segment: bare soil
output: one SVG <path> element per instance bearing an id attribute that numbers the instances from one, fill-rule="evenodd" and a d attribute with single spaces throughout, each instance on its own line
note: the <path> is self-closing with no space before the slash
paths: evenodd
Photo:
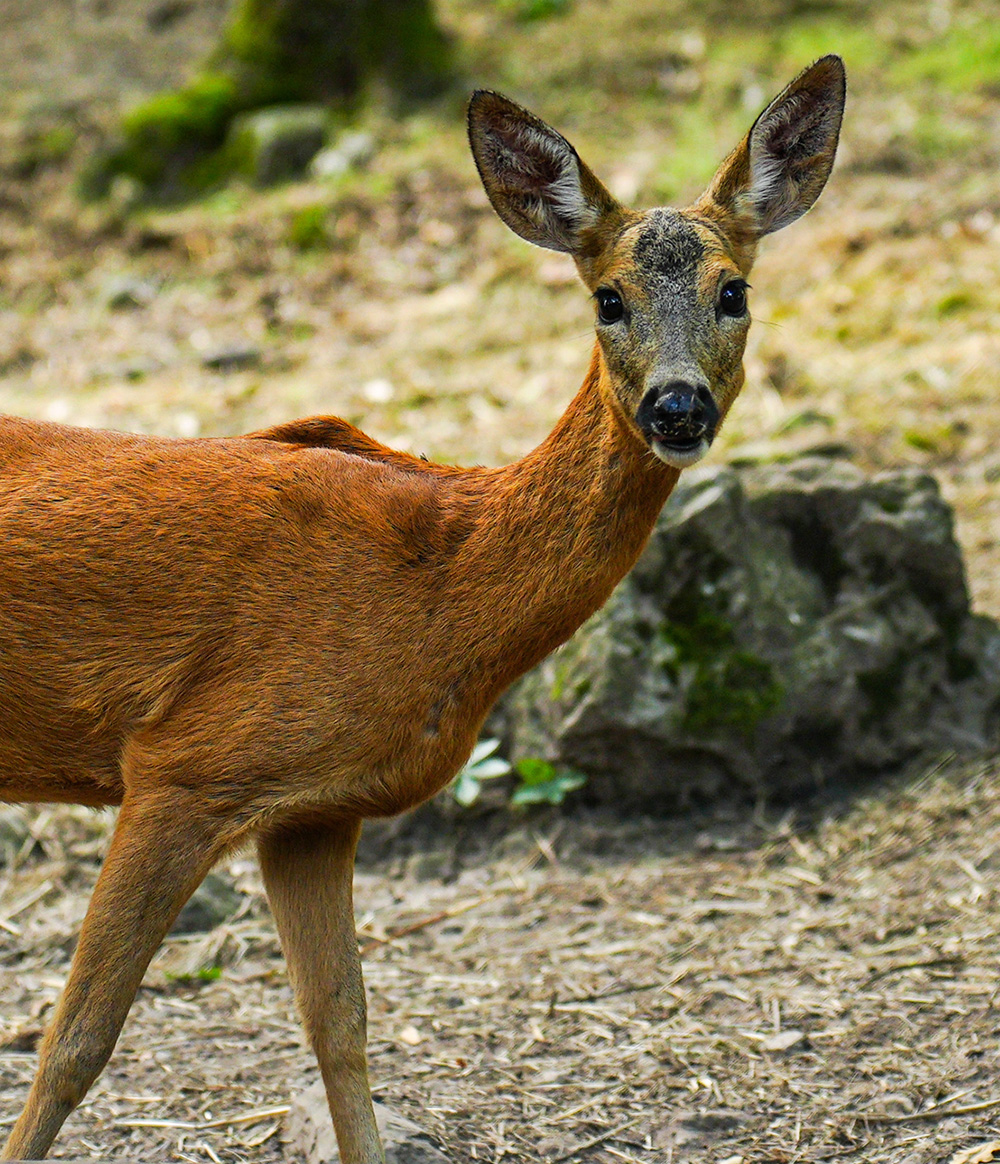
<path id="1" fill-rule="evenodd" d="M 895 783 L 809 823 L 719 812 L 672 822 L 528 817 L 501 844 L 474 846 L 465 832 L 431 853 L 363 867 L 357 878 L 357 910 L 369 982 L 372 1065 L 378 1096 L 434 1133 L 454 1161 L 873 1162 L 900 1164 L 993 1160 L 1000 1135 L 995 902 L 1000 844 L 999 769 L 989 761 Z M 368 168 L 337 183 L 306 181 L 265 193 L 235 188 L 186 209 L 134 209 L 123 189 L 107 204 L 80 205 L 72 175 L 124 106 L 180 79 L 209 47 L 225 10 L 216 0 L 151 5 L 135 0 L 4 0 L 0 41 L 0 409 L 80 423 L 189 435 L 238 432 L 310 412 L 338 412 L 387 442 L 444 460 L 498 462 L 520 456 L 547 431 L 582 377 L 591 344 L 591 310 L 567 261 L 514 241 L 491 214 L 466 154 L 458 97 L 398 120 L 377 100 L 363 119 L 376 147 Z M 578 0 L 562 18 L 524 24 L 512 3 L 448 0 L 441 14 L 460 39 L 469 82 L 508 90 L 564 129 L 619 196 L 640 205 L 691 198 L 770 93 L 818 52 L 844 48 L 853 85 L 840 164 L 816 211 L 765 245 L 754 280 L 748 383 L 715 455 L 747 459 L 836 444 L 867 468 L 914 463 L 932 468 L 954 506 L 977 609 L 1000 616 L 1000 411 L 995 393 L 1000 363 L 1000 87 L 918 80 L 902 66 L 992 11 L 987 3 L 888 3 L 862 17 L 863 4 L 771 0 L 744 26 L 731 6 L 664 2 Z M 242 916 L 207 935 L 169 941 L 148 975 L 113 1061 L 60 1138 L 55 1155 L 188 1160 L 285 1160 L 280 1111 L 316 1071 L 299 1033 L 283 963 L 251 860 L 230 866 L 245 895 Z M 32 810 L 29 841 L 8 851 L 0 882 L 0 1119 L 10 1123 L 27 1093 L 38 1035 L 59 992 L 111 818 L 64 808 Z M 305 246 L 298 226 L 319 207 L 322 231 Z"/>
<path id="2" fill-rule="evenodd" d="M 452 837 L 435 852 L 358 871 L 356 902 L 370 1001 L 370 1049 L 376 1095 L 432 1132 L 454 1161 L 702 1161 L 826 1161 L 932 1164 L 951 1160 L 973 1144 L 1000 1141 L 997 878 L 1000 861 L 1000 771 L 995 764 L 951 765 L 801 825 L 721 813 L 672 823 L 571 817 L 527 819 L 502 845 L 475 858 Z M 316 1075 L 302 1042 L 278 945 L 252 862 L 237 859 L 230 869 L 245 894 L 243 916 L 207 934 L 170 939 L 150 970 L 112 1062 L 65 1130 L 54 1155 L 141 1159 L 284 1160 L 280 1120 L 290 1098 Z M 78 809 L 42 813 L 9 869 L 2 896 L 0 1112 L 16 1114 L 34 1067 L 33 1045 L 64 978 L 86 895 L 97 873 L 105 818 Z M 219 978 L 196 977 L 204 966 L 221 967 Z"/>

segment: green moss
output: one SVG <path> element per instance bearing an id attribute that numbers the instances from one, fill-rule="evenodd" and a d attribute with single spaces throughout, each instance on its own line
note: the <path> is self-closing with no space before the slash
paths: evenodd
<path id="1" fill-rule="evenodd" d="M 412 97 L 439 92 L 450 70 L 451 46 L 435 22 L 428 0 L 367 0 L 359 4 L 298 4 L 280 0 L 240 0 L 225 30 L 217 61 L 235 70 L 253 106 L 317 99 L 351 104 L 360 97 L 370 74 L 382 74 L 396 90 Z"/>
<path id="2" fill-rule="evenodd" d="M 565 15 L 570 9 L 572 0 L 507 0 L 505 7 L 515 20 L 525 23 Z"/>
<path id="3" fill-rule="evenodd" d="M 289 222 L 287 235 L 289 243 L 298 250 L 305 251 L 327 250 L 332 243 L 328 228 L 329 208 L 323 204 L 315 204 L 298 209 Z"/>
<path id="4" fill-rule="evenodd" d="M 165 152 L 173 151 L 191 141 L 201 145 L 221 145 L 229 121 L 240 104 L 237 85 L 231 77 L 218 73 L 205 73 L 180 90 L 158 94 L 130 112 L 123 119 L 122 128 L 127 140 L 138 150 Z"/>
<path id="5" fill-rule="evenodd" d="M 158 94 L 126 114 L 122 121 L 120 144 L 96 157 L 81 176 L 80 187 L 84 196 L 99 197 L 107 193 L 114 178 L 120 174 L 134 179 L 147 189 L 155 189 L 164 194 L 185 197 L 205 191 L 223 180 L 229 170 L 222 148 L 229 123 L 243 105 L 236 82 L 230 77 L 219 73 L 204 73 L 182 89 Z"/>
<path id="6" fill-rule="evenodd" d="M 689 673 L 683 729 L 693 735 L 704 735 L 716 731 L 731 731 L 745 739 L 751 739 L 758 724 L 780 706 L 783 690 L 770 663 L 737 646 L 733 627 L 701 600 L 692 586 L 671 604 L 670 617 L 660 628 L 661 640 L 673 647 L 674 661 L 665 665 L 675 680 L 680 679 L 686 669 Z"/>

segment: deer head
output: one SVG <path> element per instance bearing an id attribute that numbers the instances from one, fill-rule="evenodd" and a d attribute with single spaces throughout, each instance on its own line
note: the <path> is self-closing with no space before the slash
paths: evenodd
<path id="1" fill-rule="evenodd" d="M 839 56 L 825 56 L 797 77 L 763 112 L 717 172 L 705 193 L 687 209 L 658 208 L 640 213 L 622 206 L 604 187 L 565 138 L 534 115 L 499 94 L 479 90 L 468 108 L 471 148 L 488 197 L 502 220 L 526 241 L 571 255 L 595 302 L 597 339 L 603 366 L 601 381 L 608 403 L 658 458 L 677 469 L 692 465 L 706 453 L 743 382 L 742 359 L 750 321 L 746 283 L 760 238 L 793 222 L 813 205 L 826 183 L 834 161 L 845 98 L 845 72 Z"/>

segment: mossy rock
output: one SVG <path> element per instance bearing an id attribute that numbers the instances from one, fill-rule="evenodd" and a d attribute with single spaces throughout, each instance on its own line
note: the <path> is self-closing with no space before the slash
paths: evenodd
<path id="1" fill-rule="evenodd" d="M 451 79 L 451 43 L 436 24 L 429 0 L 360 0 L 354 3 L 303 3 L 299 0 L 239 0 L 205 69 L 182 89 L 158 94 L 124 116 L 117 139 L 89 161 L 80 177 L 79 190 L 87 199 L 107 196 L 118 176 L 139 183 L 147 198 L 159 201 L 186 200 L 217 188 L 239 170 L 263 185 L 299 175 L 324 142 L 325 129 L 320 133 L 316 109 L 278 112 L 267 107 L 316 103 L 343 116 L 355 111 L 375 83 L 385 86 L 409 110 L 414 100 L 439 94 Z M 229 141 L 230 128 L 241 113 L 260 120 L 237 123 Z"/>
<path id="2" fill-rule="evenodd" d="M 152 196 L 161 199 L 185 199 L 201 194 L 223 183 L 233 169 L 223 148 L 231 121 L 246 105 L 234 79 L 222 73 L 205 73 L 180 90 L 159 94 L 127 113 L 122 121 L 119 139 L 94 156 L 81 175 L 80 190 L 84 197 L 105 197 L 116 177 L 123 176 L 133 180 Z"/>
<path id="3" fill-rule="evenodd" d="M 306 173 L 309 164 L 326 142 L 329 122 L 329 111 L 322 105 L 290 105 L 264 108 L 239 115 L 233 120 L 226 142 L 229 165 L 233 170 L 258 186 L 268 186 L 300 177 Z"/>
<path id="4" fill-rule="evenodd" d="M 996 739 L 1000 706 L 1000 627 L 971 616 L 961 556 L 954 538 L 952 516 L 931 476 L 909 470 L 867 477 L 850 463 L 813 458 L 785 464 L 697 471 L 684 476 L 634 571 L 574 638 L 516 686 L 501 706 L 511 755 L 538 756 L 589 774 L 585 796 L 596 802 L 654 810 L 724 796 L 785 800 L 843 786 L 921 755 L 985 746 Z"/>

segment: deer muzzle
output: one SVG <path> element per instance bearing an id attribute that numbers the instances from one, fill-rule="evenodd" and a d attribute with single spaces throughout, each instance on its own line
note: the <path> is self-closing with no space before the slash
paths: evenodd
<path id="1" fill-rule="evenodd" d="M 665 385 L 651 388 L 644 397 L 636 413 L 636 422 L 654 452 L 660 459 L 677 468 L 683 468 L 696 462 L 706 453 L 714 438 L 719 419 L 719 410 L 707 385 L 696 385 L 682 381 L 673 381 Z"/>

